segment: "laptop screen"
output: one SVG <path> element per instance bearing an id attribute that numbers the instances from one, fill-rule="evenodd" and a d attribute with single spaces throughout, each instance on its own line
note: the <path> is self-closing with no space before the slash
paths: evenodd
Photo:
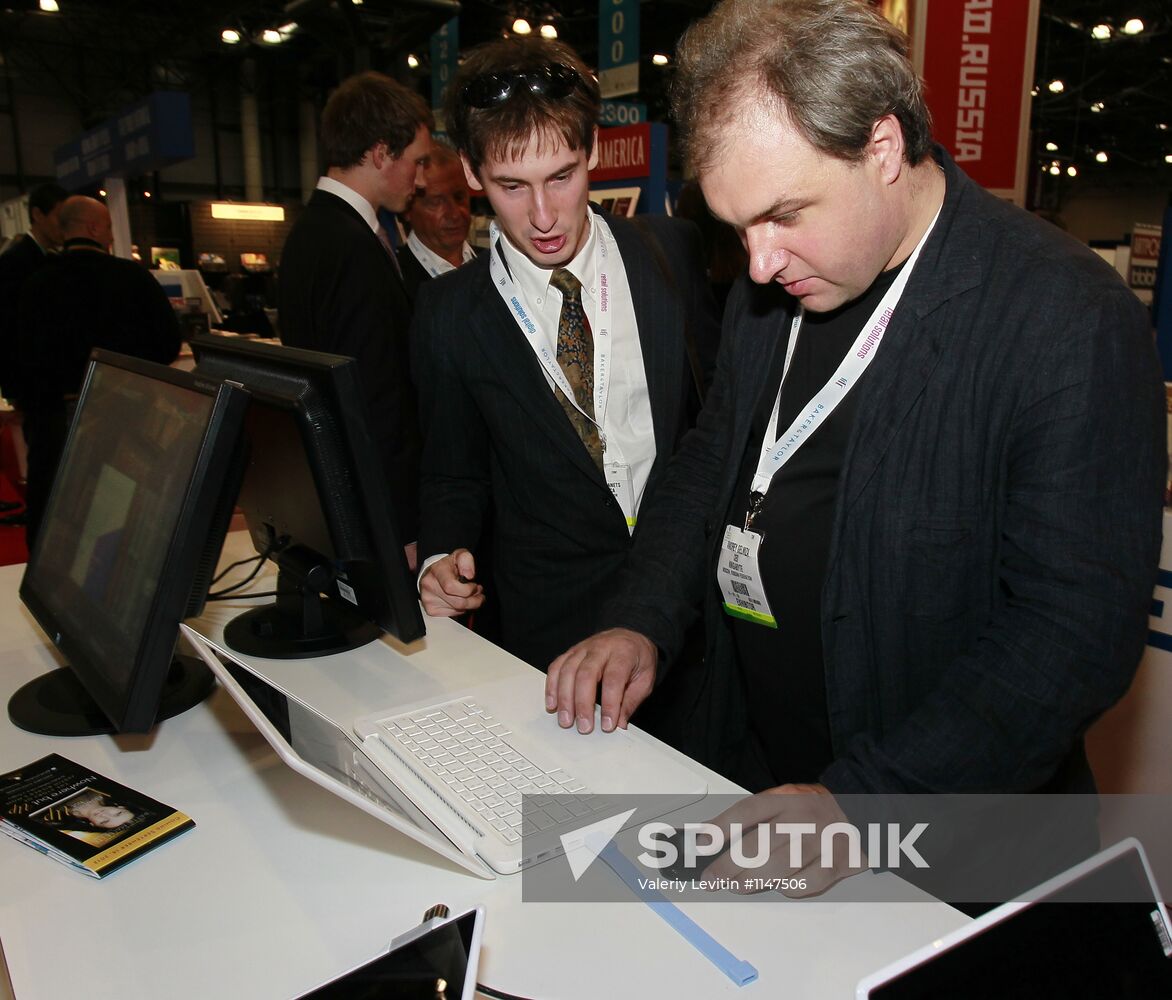
<path id="1" fill-rule="evenodd" d="M 1020 908 L 1020 904 L 1005 904 L 942 941 L 934 954 L 912 956 L 861 982 L 858 996 L 878 1000 L 948 997 L 952 1000 L 997 998 L 1078 997 L 1147 998 L 1172 995 L 1172 939 L 1137 844 L 1121 849 L 1103 852 L 1104 862 L 1058 886 L 1041 901 Z M 1129 900 L 1133 902 L 1095 902 L 1103 899 Z"/>

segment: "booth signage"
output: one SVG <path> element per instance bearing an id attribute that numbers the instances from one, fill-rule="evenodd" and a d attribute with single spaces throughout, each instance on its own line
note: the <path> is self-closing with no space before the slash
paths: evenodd
<path id="1" fill-rule="evenodd" d="M 919 55 L 936 137 L 971 178 L 995 194 L 1024 205 L 1028 142 L 1028 130 L 1039 0 L 926 0 L 916 6 L 916 50 Z"/>
<path id="2" fill-rule="evenodd" d="M 642 103 L 605 100 L 601 104 L 600 124 L 610 127 L 637 124 L 647 121 L 647 105 Z"/>
<path id="3" fill-rule="evenodd" d="M 637 93 L 639 89 L 639 0 L 599 0 L 599 52 L 598 65 L 601 96 L 607 98 Z"/>
<path id="4" fill-rule="evenodd" d="M 598 166 L 588 174 L 592 182 L 648 177 L 651 172 L 651 129 L 648 123 L 623 127 L 600 129 L 598 135 Z"/>
<path id="5" fill-rule="evenodd" d="M 432 34 L 430 44 L 432 106 L 435 111 L 442 109 L 444 91 L 456 72 L 459 46 L 458 33 L 458 17 L 454 17 Z M 442 131 L 447 126 L 437 119 L 437 130 Z"/>
<path id="6" fill-rule="evenodd" d="M 84 133 L 81 137 L 57 148 L 54 152 L 55 171 L 59 183 L 71 191 L 110 177 L 137 176 L 194 156 L 194 136 L 189 96 L 186 92 L 160 91 L 123 109 L 114 117 Z"/>

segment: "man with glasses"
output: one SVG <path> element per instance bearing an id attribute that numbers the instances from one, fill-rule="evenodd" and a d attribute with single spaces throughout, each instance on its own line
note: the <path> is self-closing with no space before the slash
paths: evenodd
<path id="1" fill-rule="evenodd" d="M 421 597 L 430 615 L 455 616 L 480 606 L 489 587 L 499 600 L 502 646 L 537 667 L 592 630 L 597 607 L 611 594 L 640 515 L 688 421 L 689 394 L 695 391 L 687 341 L 714 343 L 717 323 L 695 226 L 665 217 L 648 217 L 643 227 L 590 210 L 587 175 L 597 159 L 598 83 L 574 53 L 561 43 L 510 38 L 469 52 L 447 94 L 447 122 L 472 190 L 485 194 L 496 214 L 487 255 L 420 288 L 411 335 L 424 429 L 421 495 Z M 493 579 L 483 580 L 476 556 L 491 534 Z"/>
<path id="2" fill-rule="evenodd" d="M 407 334 L 412 308 L 389 240 L 376 211 L 402 212 L 421 179 L 430 149 L 431 114 L 421 97 L 383 74 L 368 71 L 346 79 L 329 98 L 322 115 L 319 138 L 327 170 L 286 240 L 280 263 L 278 295 L 280 337 L 284 344 L 357 358 L 370 431 L 382 456 L 400 533 L 413 569 L 418 519 L 417 479 L 419 442 L 416 398 L 410 379 Z"/>

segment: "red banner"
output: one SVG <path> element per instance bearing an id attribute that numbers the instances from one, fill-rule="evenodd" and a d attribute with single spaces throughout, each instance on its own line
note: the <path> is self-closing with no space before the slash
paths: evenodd
<path id="1" fill-rule="evenodd" d="M 923 52 L 922 68 L 935 138 L 951 153 L 965 172 L 982 186 L 1020 202 L 1024 200 L 1026 153 L 1038 6 L 1037 0 L 925 0 L 917 11 L 918 48 Z"/>
<path id="2" fill-rule="evenodd" d="M 650 124 L 644 123 L 625 127 L 599 129 L 597 145 L 599 155 L 598 166 L 588 174 L 591 182 L 643 178 L 650 176 L 651 149 Z"/>

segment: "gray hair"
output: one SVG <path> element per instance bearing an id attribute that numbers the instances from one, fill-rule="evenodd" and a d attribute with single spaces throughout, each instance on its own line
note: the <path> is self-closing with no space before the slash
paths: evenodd
<path id="1" fill-rule="evenodd" d="M 808 142 L 827 155 L 853 162 L 863 159 L 875 121 L 892 113 L 902 126 L 907 160 L 915 165 L 928 154 L 931 144 L 931 118 L 923 97 L 923 86 L 908 57 L 907 37 L 872 8 L 858 0 L 722 0 L 707 17 L 691 25 L 679 43 L 672 103 L 686 161 L 699 173 L 723 153 L 730 139 L 719 135 L 739 97 L 754 95 L 753 100 L 774 103 Z"/>

